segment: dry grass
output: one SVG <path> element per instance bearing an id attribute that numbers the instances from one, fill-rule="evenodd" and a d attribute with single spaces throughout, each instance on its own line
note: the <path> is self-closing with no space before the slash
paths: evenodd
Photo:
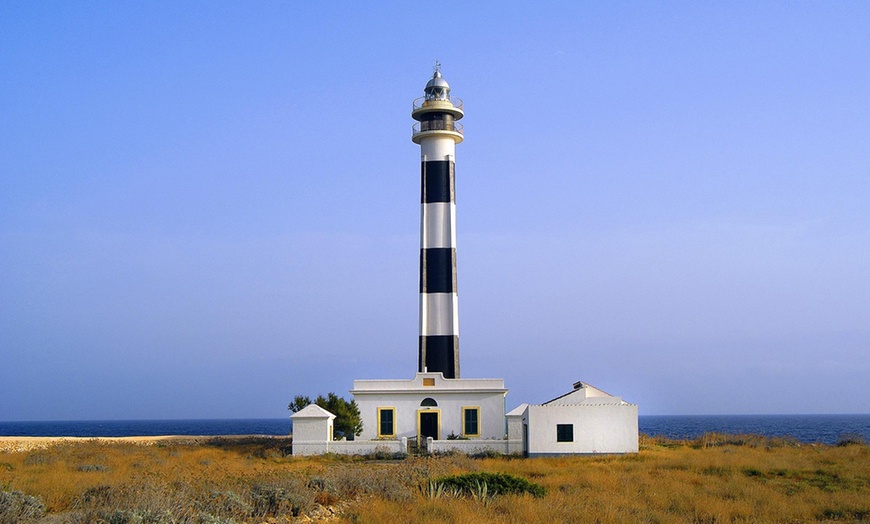
<path id="1" fill-rule="evenodd" d="M 695 441 L 681 442 L 643 437 L 638 455 L 577 457 L 540 459 L 494 458 L 472 459 L 462 455 L 406 459 L 398 461 L 369 461 L 336 457 L 292 458 L 284 439 L 172 441 L 149 446 L 126 443 L 84 442 L 66 443 L 43 449 L 0 452 L 0 491 L 42 498 L 51 522 L 294 522 L 310 517 L 356 523 L 477 522 L 595 522 L 604 523 L 647 522 L 736 523 L 747 522 L 870 522 L 870 447 L 859 444 L 844 446 L 801 445 L 791 440 L 744 436 L 709 435 Z M 530 480 L 548 489 L 545 497 L 518 496 L 478 497 L 427 490 L 430 479 L 472 472 L 506 473 Z"/>

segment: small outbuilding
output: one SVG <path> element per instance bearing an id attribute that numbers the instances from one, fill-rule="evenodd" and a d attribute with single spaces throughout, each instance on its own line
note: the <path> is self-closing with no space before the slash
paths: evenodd
<path id="1" fill-rule="evenodd" d="M 310 404 L 301 410 L 291 415 L 293 434 L 292 451 L 293 455 L 314 455 L 330 452 L 329 445 L 333 440 L 333 426 L 335 415 L 315 404 Z"/>
<path id="2" fill-rule="evenodd" d="M 508 440 L 521 440 L 523 454 L 530 457 L 553 455 L 609 453 L 638 453 L 638 407 L 604 391 L 582 382 L 576 382 L 572 391 L 539 405 L 522 404 L 507 414 Z"/>

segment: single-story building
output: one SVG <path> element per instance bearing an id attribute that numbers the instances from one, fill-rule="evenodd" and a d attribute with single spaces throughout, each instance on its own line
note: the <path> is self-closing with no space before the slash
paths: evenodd
<path id="1" fill-rule="evenodd" d="M 433 440 L 462 439 L 505 439 L 505 397 L 507 393 L 502 379 L 445 379 L 441 372 L 419 372 L 411 380 L 355 380 L 351 393 L 359 408 L 364 430 L 359 440 L 408 438 L 421 442 L 430 436 Z"/>
<path id="2" fill-rule="evenodd" d="M 638 453 L 638 406 L 582 382 L 576 382 L 572 391 L 539 405 L 522 404 L 507 414 L 509 439 L 522 441 L 522 454 L 530 457 L 553 455 L 606 453 Z"/>

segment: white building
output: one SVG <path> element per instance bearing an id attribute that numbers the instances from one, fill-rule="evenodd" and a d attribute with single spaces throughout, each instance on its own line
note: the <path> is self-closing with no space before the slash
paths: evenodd
<path id="1" fill-rule="evenodd" d="M 311 455 L 329 452 L 328 444 L 333 441 L 333 422 L 336 416 L 315 404 L 310 404 L 291 416 L 293 431 L 292 451 L 294 455 Z"/>
<path id="2" fill-rule="evenodd" d="M 507 414 L 508 424 L 508 439 L 522 441 L 521 449 L 524 455 L 533 457 L 551 455 L 604 453 L 636 453 L 638 449 L 638 407 L 585 383 L 577 382 L 571 392 L 539 405 L 522 404 Z"/>
<path id="3" fill-rule="evenodd" d="M 507 393 L 502 379 L 446 379 L 439 373 L 417 373 L 412 380 L 356 380 L 351 392 L 359 408 L 363 424 L 363 432 L 359 440 L 408 438 L 420 442 L 429 437 L 437 441 L 457 438 L 503 440 L 505 436 L 505 397 Z"/>

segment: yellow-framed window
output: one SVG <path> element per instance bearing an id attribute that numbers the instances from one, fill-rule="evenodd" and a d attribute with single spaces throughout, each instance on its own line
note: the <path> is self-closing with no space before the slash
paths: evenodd
<path id="1" fill-rule="evenodd" d="M 395 407 L 378 407 L 378 438 L 389 437 L 396 437 L 396 424 Z"/>
<path id="2" fill-rule="evenodd" d="M 462 430 L 463 436 L 471 437 L 476 436 L 480 436 L 480 408 L 477 406 L 462 407 L 463 414 L 462 415 Z"/>

